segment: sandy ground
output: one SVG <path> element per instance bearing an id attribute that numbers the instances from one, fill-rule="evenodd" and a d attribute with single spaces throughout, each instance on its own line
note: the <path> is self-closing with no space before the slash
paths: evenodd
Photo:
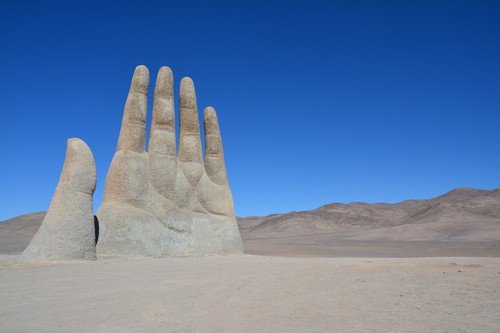
<path id="1" fill-rule="evenodd" d="M 392 332 L 500 332 L 500 258 L 408 258 L 404 259 L 322 258 L 289 258 L 252 256 L 169 259 L 136 259 L 75 263 L 32 265 L 15 263 L 16 256 L 2 255 L 0 261 L 0 332 L 160 332 Z"/>
<path id="2" fill-rule="evenodd" d="M 387 230 L 381 229 L 300 234 L 288 231 L 257 233 L 241 230 L 246 255 L 235 257 L 106 260 L 91 262 L 29 265 L 16 262 L 17 255 L 0 255 L 0 332 L 292 332 L 500 332 L 500 242 L 496 240 L 482 240 L 486 229 L 480 227 L 481 237 L 459 238 L 423 237 L 429 234 L 428 224 Z M 0 224 L 0 253 L 18 254 L 25 248 L 43 218 L 43 213 L 33 213 Z M 497 240 L 500 228 L 486 233 Z"/>
<path id="3" fill-rule="evenodd" d="M 419 241 L 361 240 L 343 239 L 341 233 L 327 233 L 307 235 L 296 235 L 283 233 L 279 234 L 256 235 L 243 232 L 242 234 L 245 253 L 250 254 L 261 255 L 295 257 L 317 257 L 336 258 L 351 257 L 374 258 L 406 258 L 429 257 L 500 257 L 500 241 L 433 241 Z"/>

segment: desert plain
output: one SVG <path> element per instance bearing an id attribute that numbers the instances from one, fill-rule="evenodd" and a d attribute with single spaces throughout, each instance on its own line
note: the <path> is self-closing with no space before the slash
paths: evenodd
<path id="1" fill-rule="evenodd" d="M 433 199 L 407 201 L 395 204 L 329 204 L 315 210 L 238 219 L 246 254 L 234 256 L 213 256 L 190 258 L 137 258 L 78 262 L 25 264 L 17 262 L 17 258 L 38 228 L 44 215 L 43 211 L 0 222 L 0 332 L 325 332 L 500 332 L 500 191 L 458 189 Z"/>

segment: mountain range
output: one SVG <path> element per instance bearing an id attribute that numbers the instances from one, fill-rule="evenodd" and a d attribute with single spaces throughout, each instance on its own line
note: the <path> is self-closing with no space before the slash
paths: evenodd
<path id="1" fill-rule="evenodd" d="M 491 191 L 465 188 L 457 188 L 445 194 L 431 199 L 415 200 L 406 200 L 395 204 L 354 202 L 349 204 L 331 203 L 313 210 L 270 215 L 263 217 L 253 217 L 239 218 L 239 227 L 243 235 L 255 237 L 265 237 L 281 235 L 305 235 L 331 233 L 337 234 L 345 239 L 368 240 L 441 240 L 474 241 L 500 240 L 500 189 L 495 189 Z"/>
<path id="2" fill-rule="evenodd" d="M 469 256 L 500 256 L 500 228 L 500 189 L 484 190 L 465 188 L 458 188 L 432 199 L 414 200 L 407 200 L 397 203 L 330 203 L 313 210 L 239 218 L 238 222 L 246 253 L 273 255 L 334 256 L 398 256 L 405 251 L 404 256 L 451 256 L 456 255 Z M 0 253 L 14 254 L 22 252 L 38 229 L 46 212 L 34 212 L 0 222 Z"/>

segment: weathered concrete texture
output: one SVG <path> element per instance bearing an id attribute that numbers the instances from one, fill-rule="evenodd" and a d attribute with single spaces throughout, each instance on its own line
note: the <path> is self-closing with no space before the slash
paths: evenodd
<path id="1" fill-rule="evenodd" d="M 233 219 L 226 217 L 218 217 L 197 213 L 175 213 L 162 216 L 134 207 L 115 204 L 104 205 L 99 212 L 100 226 L 100 236 L 97 248 L 99 258 L 129 256 L 165 257 L 169 256 L 176 257 L 242 253 L 241 239 L 237 225 Z"/>
<path id="2" fill-rule="evenodd" d="M 193 81 L 189 78 L 182 78 L 180 89 L 180 121 L 179 156 L 176 155 L 176 143 L 173 75 L 169 67 L 162 67 L 158 73 L 154 93 L 153 112 L 148 152 L 145 148 L 146 119 L 149 83 L 149 73 L 146 67 L 138 66 L 135 70 L 125 108 L 116 152 L 107 175 L 102 205 L 98 212 L 100 232 L 97 248 L 98 256 L 190 256 L 210 254 L 242 253 L 242 242 L 234 214 L 233 202 L 226 174 L 222 145 L 216 112 L 213 108 L 207 108 L 204 113 L 205 135 L 205 159 L 202 154 L 198 111 Z"/>
<path id="3" fill-rule="evenodd" d="M 93 195 L 96 183 L 96 171 L 92 153 L 86 143 L 79 139 L 73 138 L 67 141 L 66 155 L 62 172 L 54 195 L 52 199 L 47 213 L 38 231 L 28 246 L 22 254 L 20 260 L 25 261 L 54 261 L 77 260 L 91 260 L 96 258 L 95 243 L 96 235 L 94 225 L 94 216 L 92 207 Z"/>

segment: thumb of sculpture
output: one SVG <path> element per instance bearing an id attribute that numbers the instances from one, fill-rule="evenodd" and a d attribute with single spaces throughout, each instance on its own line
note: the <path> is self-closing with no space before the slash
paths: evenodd
<path id="1" fill-rule="evenodd" d="M 77 138 L 67 140 L 67 149 L 63 168 L 58 184 L 46 215 L 37 233 L 20 257 L 20 261 L 52 261 L 75 260 L 91 260 L 96 259 L 96 235 L 94 223 L 93 204 L 93 195 L 96 184 L 96 170 L 92 152 L 85 142 Z"/>

